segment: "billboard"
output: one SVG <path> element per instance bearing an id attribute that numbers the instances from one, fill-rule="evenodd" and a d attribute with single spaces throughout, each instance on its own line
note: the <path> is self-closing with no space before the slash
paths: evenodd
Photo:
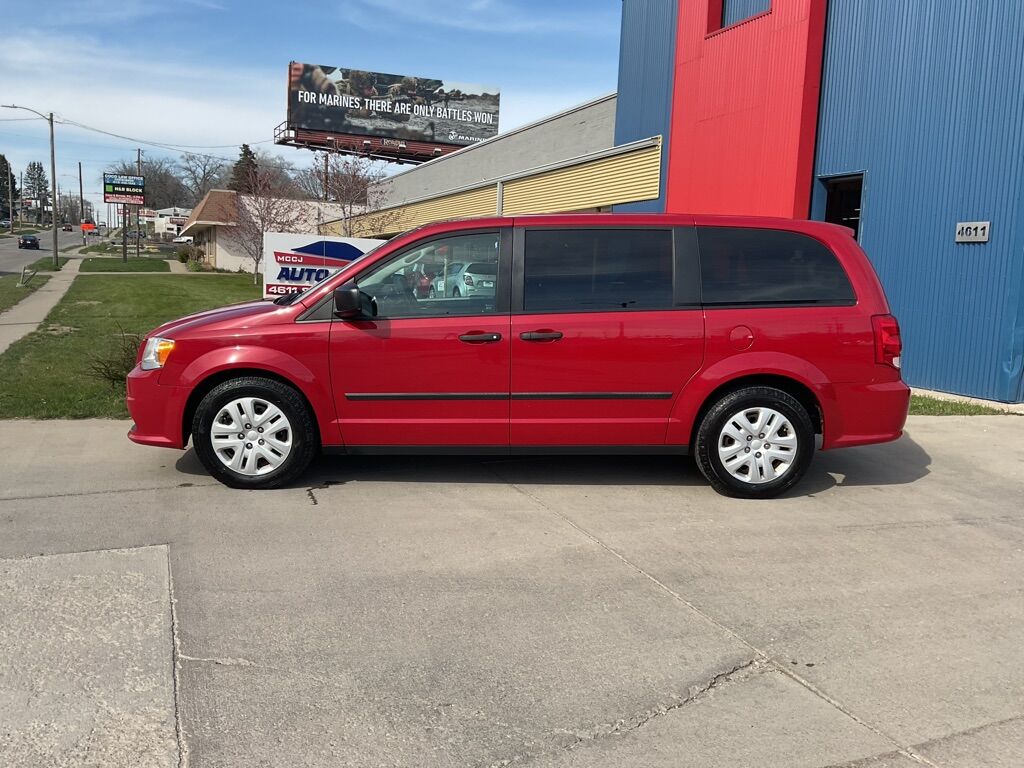
<path id="1" fill-rule="evenodd" d="M 396 141 L 422 142 L 443 145 L 467 146 L 497 135 L 500 98 L 499 89 L 476 84 L 403 75 L 396 75 L 292 62 L 289 69 L 288 114 L 287 124 L 290 128 L 352 136 L 379 137 Z"/>
<path id="2" fill-rule="evenodd" d="M 334 273 L 383 242 L 383 240 L 269 232 L 264 235 L 263 272 L 264 298 L 299 292 Z"/>
<path id="3" fill-rule="evenodd" d="M 104 203 L 120 203 L 140 206 L 145 204 L 144 185 L 144 177 L 137 176 L 103 173 Z"/>

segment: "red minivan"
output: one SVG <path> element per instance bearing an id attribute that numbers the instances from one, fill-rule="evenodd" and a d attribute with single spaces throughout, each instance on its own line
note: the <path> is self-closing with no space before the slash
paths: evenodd
<path id="1" fill-rule="evenodd" d="M 910 393 L 900 376 L 900 330 L 869 261 L 847 229 L 819 222 L 724 216 L 571 214 L 449 221 L 425 226 L 396 237 L 304 293 L 224 307 L 167 323 L 147 336 L 128 380 L 128 406 L 135 423 L 128 436 L 137 443 L 182 449 L 190 439 L 209 473 L 233 488 L 269 488 L 295 481 L 323 446 L 354 453 L 443 451 L 474 453 L 658 452 L 691 453 L 717 492 L 761 499 L 783 493 L 804 475 L 816 447 L 826 449 L 891 441 L 902 435 Z M 440 286 L 457 279 L 464 264 L 476 264 L 473 291 L 424 293 L 406 276 L 429 271 Z"/>

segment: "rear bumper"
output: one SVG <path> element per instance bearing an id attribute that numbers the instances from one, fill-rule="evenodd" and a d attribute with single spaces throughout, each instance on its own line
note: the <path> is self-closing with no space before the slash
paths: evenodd
<path id="1" fill-rule="evenodd" d="M 898 439 L 903 433 L 910 402 L 910 389 L 902 380 L 877 384 L 844 384 L 834 385 L 835 397 L 835 413 L 826 415 L 822 449 L 827 449 L 888 442 Z"/>
<path id="2" fill-rule="evenodd" d="M 137 365 L 127 377 L 127 408 L 134 422 L 127 437 L 137 444 L 182 449 L 184 445 L 182 419 L 189 391 L 181 387 L 161 385 L 158 380 L 161 370 L 144 371 Z"/>

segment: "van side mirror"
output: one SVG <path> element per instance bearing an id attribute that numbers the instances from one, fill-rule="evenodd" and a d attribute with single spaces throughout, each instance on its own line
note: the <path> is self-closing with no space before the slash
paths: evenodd
<path id="1" fill-rule="evenodd" d="M 363 315 L 363 299 L 361 291 L 354 283 L 348 283 L 334 290 L 334 316 L 340 319 L 354 319 Z"/>

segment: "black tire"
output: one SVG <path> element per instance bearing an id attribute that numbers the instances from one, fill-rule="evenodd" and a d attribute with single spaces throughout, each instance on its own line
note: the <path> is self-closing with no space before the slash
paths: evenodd
<path id="1" fill-rule="evenodd" d="M 452 297 L 455 298 L 459 298 L 461 297 L 461 293 L 459 287 L 455 287 L 452 291 Z"/>
<path id="2" fill-rule="evenodd" d="M 436 291 L 434 287 L 430 286 L 428 290 L 428 298 L 436 298 Z"/>
<path id="3" fill-rule="evenodd" d="M 201 462 L 213 477 L 231 488 L 258 489 L 278 488 L 297 479 L 307 468 L 319 449 L 318 433 L 313 415 L 300 394 L 293 388 L 276 380 L 257 377 L 242 377 L 223 382 L 212 389 L 199 404 L 192 422 L 192 439 L 195 450 Z M 214 420 L 222 408 L 234 399 L 255 396 L 266 400 L 281 410 L 291 425 L 291 450 L 280 466 L 264 475 L 247 475 L 236 472 L 221 462 L 213 448 L 210 435 Z"/>
<path id="4" fill-rule="evenodd" d="M 711 406 L 702 419 L 697 434 L 694 454 L 699 468 L 714 490 L 723 495 L 741 498 L 763 499 L 776 497 L 793 487 L 805 474 L 811 462 L 815 447 L 815 433 L 811 418 L 801 403 L 784 391 L 770 387 L 760 386 L 741 389 L 727 394 Z M 728 471 L 719 456 L 718 443 L 727 422 L 738 413 L 757 408 L 770 408 L 783 415 L 792 426 L 796 437 L 795 457 L 788 469 L 777 479 L 765 482 L 744 482 Z"/>

